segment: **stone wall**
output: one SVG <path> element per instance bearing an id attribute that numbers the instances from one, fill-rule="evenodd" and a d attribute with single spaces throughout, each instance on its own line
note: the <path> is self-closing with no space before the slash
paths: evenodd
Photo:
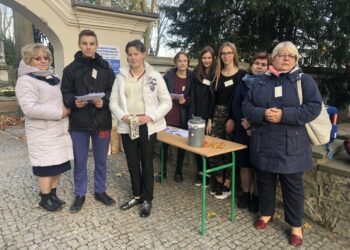
<path id="1" fill-rule="evenodd" d="M 324 163 L 320 163 L 314 170 L 306 172 L 304 176 L 305 205 L 304 210 L 304 215 L 316 223 L 342 236 L 350 239 L 350 163 L 350 157 L 348 162 L 335 160 Z M 278 184 L 276 201 L 282 207 L 282 199 L 280 186 Z"/>
<path id="2" fill-rule="evenodd" d="M 340 176 L 319 170 L 314 170 L 306 173 L 304 178 L 305 194 L 305 215 L 332 231 L 348 238 L 350 238 L 350 178 L 348 177 Z"/>

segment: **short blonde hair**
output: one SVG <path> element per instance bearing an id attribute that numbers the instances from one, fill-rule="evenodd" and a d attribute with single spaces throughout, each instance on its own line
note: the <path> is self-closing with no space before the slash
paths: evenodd
<path id="1" fill-rule="evenodd" d="M 281 49 L 286 49 L 292 56 L 293 54 L 297 63 L 300 58 L 300 55 L 297 48 L 292 42 L 288 41 L 284 41 L 277 44 L 273 50 L 272 55 L 272 59 L 276 59 L 275 58 Z"/>
<path id="2" fill-rule="evenodd" d="M 36 57 L 37 57 L 40 52 L 44 52 L 47 56 L 49 59 L 49 63 L 51 64 L 53 59 L 50 51 L 48 48 L 48 47 L 41 43 L 32 43 L 24 46 L 21 50 L 22 60 L 23 60 L 25 64 L 30 65 L 30 61 Z"/>

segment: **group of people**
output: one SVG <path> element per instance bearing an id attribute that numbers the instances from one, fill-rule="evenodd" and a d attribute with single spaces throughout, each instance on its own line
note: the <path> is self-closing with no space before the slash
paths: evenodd
<path id="1" fill-rule="evenodd" d="M 256 229 L 263 230 L 273 220 L 277 179 L 281 186 L 286 221 L 291 227 L 289 243 L 295 246 L 303 245 L 302 219 L 304 202 L 303 173 L 313 167 L 310 142 L 304 125 L 317 117 L 321 110 L 322 99 L 314 80 L 308 74 L 303 74 L 298 66 L 299 52 L 292 42 L 280 42 L 270 55 L 264 52 L 253 55 L 247 72 L 240 68 L 238 52 L 235 45 L 229 42 L 223 43 L 216 56 L 212 47 L 206 45 L 199 54 L 198 63 L 193 72 L 189 70 L 190 57 L 184 52 L 177 53 L 174 59 L 175 67 L 162 76 L 145 61 L 146 52 L 144 44 L 139 40 L 130 41 L 125 48 L 128 63 L 116 77 L 109 65 L 96 51 L 98 43 L 96 34 L 90 30 L 82 30 L 79 35 L 78 43 L 80 50 L 75 54 L 74 61 L 64 69 L 62 81 L 55 75 L 51 67 L 52 55 L 44 44 L 29 44 L 22 49 L 22 59 L 18 71 L 19 76 L 16 87 L 16 94 L 25 117 L 25 128 L 30 159 L 34 175 L 38 176 L 41 199 L 39 205 L 50 211 L 59 211 L 66 203 L 56 195 L 60 174 L 71 169 L 70 160 L 74 159 L 74 199 L 69 212 L 76 213 L 82 209 L 88 185 L 87 164 L 89 145 L 91 139 L 95 165 L 94 172 L 94 198 L 108 206 L 116 203 L 106 192 L 107 157 L 113 116 L 117 121 L 117 128 L 121 136 L 131 180 L 132 196 L 119 207 L 124 211 L 141 204 L 139 212 L 141 218 L 151 215 L 154 185 L 153 154 L 158 132 L 165 129 L 167 125 L 186 129 L 188 120 L 192 115 L 200 117 L 206 121 L 206 134 L 247 145 L 247 149 L 236 152 L 236 166 L 239 171 L 241 193 L 238 198 L 238 207 L 261 213 L 254 225 Z M 210 193 L 217 199 L 225 199 L 231 195 L 231 174 L 228 169 L 212 173 Z M 175 182 L 183 182 L 183 163 L 185 151 L 178 149 L 175 174 Z M 207 158 L 208 168 L 231 162 L 230 155 Z M 202 162 L 200 156 L 196 156 L 197 168 L 194 184 L 201 187 Z M 85 101 L 76 97 L 102 91 L 104 97 Z M 296 82 L 302 80 L 303 101 L 300 106 Z M 164 145 L 166 159 L 168 146 Z"/>

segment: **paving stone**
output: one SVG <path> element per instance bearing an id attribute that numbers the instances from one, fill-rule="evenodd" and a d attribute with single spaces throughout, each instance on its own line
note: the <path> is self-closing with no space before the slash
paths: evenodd
<path id="1" fill-rule="evenodd" d="M 58 195 L 68 203 L 60 212 L 50 213 L 39 207 L 39 191 L 37 179 L 32 173 L 28 158 L 26 144 L 20 137 L 24 134 L 23 129 L 19 128 L 11 131 L 0 131 L 0 192 L 2 196 L 0 203 L 0 249 L 80 249 L 193 249 L 293 249 L 288 244 L 285 232 L 288 227 L 283 220 L 274 220 L 263 233 L 253 228 L 253 224 L 256 217 L 245 210 L 235 209 L 235 223 L 230 222 L 230 200 L 219 201 L 208 194 L 207 199 L 207 211 L 214 211 L 218 215 L 214 218 L 207 218 L 205 238 L 201 236 L 201 190 L 192 184 L 195 168 L 188 165 L 184 166 L 184 182 L 180 184 L 176 183 L 172 178 L 167 178 L 164 185 L 155 182 L 155 188 L 152 215 L 146 219 L 141 219 L 138 214 L 140 209 L 136 207 L 126 211 L 122 211 L 117 207 L 123 202 L 131 197 L 131 185 L 124 154 L 120 153 L 108 157 L 107 191 L 117 202 L 116 206 L 108 207 L 95 201 L 93 194 L 93 159 L 90 154 L 88 165 L 89 186 L 85 204 L 79 214 L 69 214 L 69 206 L 73 199 L 73 170 L 62 175 Z M 305 232 L 305 243 L 301 249 L 350 249 L 349 240 L 330 233 L 317 225 L 309 223 L 312 227 Z M 155 173 L 159 172 L 159 158 L 154 159 Z M 169 165 L 169 174 L 174 171 L 174 164 Z"/>

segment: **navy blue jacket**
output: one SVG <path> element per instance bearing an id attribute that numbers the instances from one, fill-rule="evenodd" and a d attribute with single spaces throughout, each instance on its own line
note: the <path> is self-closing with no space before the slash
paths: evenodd
<path id="1" fill-rule="evenodd" d="M 250 137 L 248 136 L 246 131 L 242 125 L 241 126 L 241 121 L 244 117 L 242 109 L 243 102 L 250 88 L 248 84 L 248 81 L 245 81 L 247 74 L 241 81 L 237 83 L 236 90 L 234 91 L 231 103 L 231 116 L 234 121 L 233 141 L 246 145 L 248 145 Z"/>
<path id="2" fill-rule="evenodd" d="M 252 136 L 250 142 L 250 154 L 252 164 L 257 168 L 264 171 L 274 173 L 282 173 L 286 174 L 302 172 L 313 167 L 311 144 L 304 125 L 311 121 L 319 115 L 321 111 L 322 98 L 316 84 L 310 75 L 306 74 L 302 75 L 303 104 L 299 106 L 299 99 L 297 91 L 297 80 L 300 79 L 300 69 L 296 68 L 288 73 L 283 73 L 278 77 L 274 75 L 264 75 L 256 80 L 243 103 L 243 114 L 252 123 Z M 277 124 L 270 123 L 265 120 L 265 110 L 272 107 L 276 107 L 282 109 L 283 113 L 281 122 Z M 275 97 L 275 87 L 282 86 L 282 97 Z"/>
<path id="3" fill-rule="evenodd" d="M 192 71 L 188 70 L 187 69 L 186 80 L 186 86 L 184 92 L 184 97 L 187 101 L 185 103 L 180 105 L 180 127 L 184 129 L 187 129 L 187 122 L 189 118 L 190 95 L 189 90 L 190 83 L 192 80 Z M 166 83 L 169 93 L 174 93 L 174 79 L 177 69 L 178 68 L 173 68 L 166 72 L 166 73 L 163 77 Z"/>

